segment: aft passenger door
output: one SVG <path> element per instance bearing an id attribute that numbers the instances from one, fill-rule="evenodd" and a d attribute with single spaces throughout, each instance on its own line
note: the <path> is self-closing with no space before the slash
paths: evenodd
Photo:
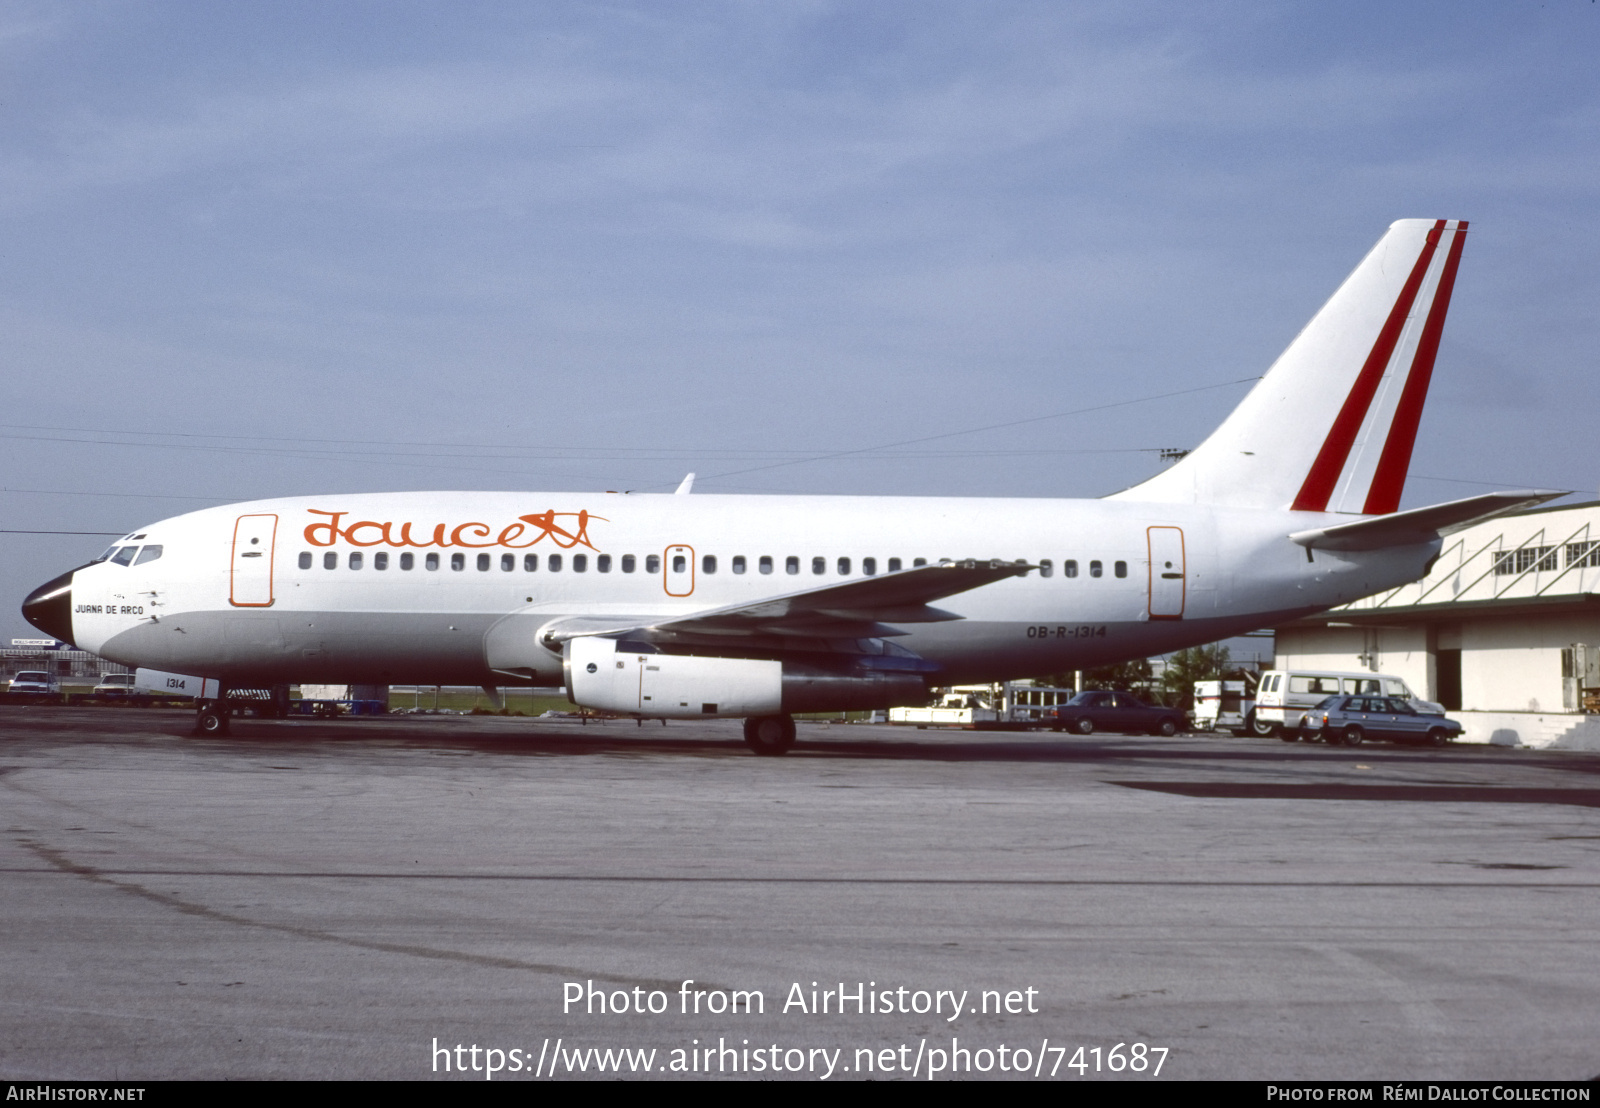
<path id="1" fill-rule="evenodd" d="M 1151 619 L 1181 619 L 1184 613 L 1186 598 L 1185 544 L 1182 529 L 1170 526 L 1147 527 L 1149 559 L 1149 615 Z"/>
<path id="2" fill-rule="evenodd" d="M 237 517 L 231 551 L 230 582 L 230 603 L 237 607 L 268 607 L 274 603 L 273 586 L 273 568 L 276 524 L 278 519 L 276 514 L 253 514 Z"/>

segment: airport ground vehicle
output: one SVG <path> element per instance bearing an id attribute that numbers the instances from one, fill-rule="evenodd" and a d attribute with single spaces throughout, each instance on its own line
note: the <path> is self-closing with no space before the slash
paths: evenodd
<path id="1" fill-rule="evenodd" d="M 140 695 L 142 690 L 138 689 L 136 683 L 136 674 L 105 674 L 92 691 L 92 695 L 99 697 L 124 697 Z"/>
<path id="2" fill-rule="evenodd" d="M 1194 702 L 1193 723 L 1196 730 L 1204 731 L 1228 729 L 1239 735 L 1246 734 L 1245 727 L 1255 703 L 1251 684 L 1244 681 L 1209 680 L 1194 682 L 1192 691 Z"/>
<path id="3" fill-rule="evenodd" d="M 1079 670 L 1198 645 L 1326 609 L 1422 577 L 1449 530 L 1562 495 L 1532 490 L 1485 494 L 1427 508 L 1398 510 L 1467 228 L 1460 220 L 1397 221 L 1216 431 L 1196 449 L 1140 485 L 1098 500 L 692 494 L 692 474 L 675 493 L 423 492 L 292 497 L 212 508 L 156 522 L 118 540 L 104 555 L 33 590 L 22 609 L 34 627 L 124 664 L 199 676 L 220 690 L 197 701 L 197 721 L 226 729 L 226 689 L 309 683 L 563 685 L 576 705 L 641 718 L 742 718 L 753 751 L 778 755 L 794 744 L 794 713 L 869 710 L 926 702 L 933 688 Z"/>
<path id="4" fill-rule="evenodd" d="M 1171 736 L 1185 729 L 1185 719 L 1181 711 L 1150 704 L 1129 692 L 1085 691 L 1046 715 L 1051 730 L 1090 734 L 1099 731 L 1153 734 Z"/>
<path id="5" fill-rule="evenodd" d="M 1298 729 L 1298 736 L 1307 741 L 1321 740 L 1327 743 L 1354 746 L 1373 739 L 1444 746 L 1463 732 L 1461 724 L 1439 715 L 1420 713 L 1407 699 L 1396 696 L 1358 695 L 1328 696 L 1305 713 Z"/>
<path id="6" fill-rule="evenodd" d="M 46 671 L 19 671 L 9 682 L 8 691 L 13 694 L 44 695 L 59 695 L 61 690 L 57 678 Z"/>
<path id="7" fill-rule="evenodd" d="M 1396 676 L 1365 671 L 1297 670 L 1272 670 L 1262 674 L 1254 707 L 1247 717 L 1245 726 L 1250 732 L 1263 737 L 1275 735 L 1293 742 L 1305 712 L 1330 695 L 1380 695 L 1398 697 L 1408 701 L 1416 711 L 1441 717 L 1445 711 L 1442 705 L 1417 698 L 1404 680 Z"/>

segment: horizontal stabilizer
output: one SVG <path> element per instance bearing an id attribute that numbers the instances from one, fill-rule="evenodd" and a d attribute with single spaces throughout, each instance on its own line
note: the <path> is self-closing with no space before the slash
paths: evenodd
<path id="1" fill-rule="evenodd" d="M 1357 520 L 1352 522 L 1289 534 L 1290 540 L 1308 548 L 1357 551 L 1424 543 L 1479 522 L 1567 495 L 1566 491 L 1522 490 L 1486 494 L 1428 507 Z"/>
<path id="2" fill-rule="evenodd" d="M 649 639 L 665 636 L 729 636 L 774 635 L 818 637 L 884 637 L 903 633 L 887 623 L 922 623 L 955 620 L 960 616 L 930 606 L 930 602 L 1011 577 L 1023 576 L 1036 567 L 1027 564 L 985 560 L 941 563 L 762 600 L 673 617 L 626 620 L 574 619 L 546 629 L 545 640 L 551 645 L 578 637 L 604 635 Z"/>

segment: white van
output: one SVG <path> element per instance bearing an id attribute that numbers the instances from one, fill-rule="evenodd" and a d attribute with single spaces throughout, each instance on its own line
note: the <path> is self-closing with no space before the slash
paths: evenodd
<path id="1" fill-rule="evenodd" d="M 1408 700 L 1420 714 L 1444 715 L 1443 705 L 1419 699 L 1400 677 L 1363 671 L 1296 670 L 1288 671 L 1272 670 L 1263 674 L 1257 692 L 1255 707 L 1246 720 L 1247 727 L 1254 734 L 1265 737 L 1276 734 L 1291 740 L 1296 736 L 1305 712 L 1328 696 L 1340 694 L 1393 696 Z"/>

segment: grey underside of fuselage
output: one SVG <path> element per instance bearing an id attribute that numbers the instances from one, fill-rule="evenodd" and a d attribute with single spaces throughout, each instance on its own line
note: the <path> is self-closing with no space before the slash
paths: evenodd
<path id="1" fill-rule="evenodd" d="M 484 635 L 504 616 L 494 613 L 208 612 L 175 613 L 117 634 L 101 649 L 104 657 L 131 665 L 221 679 L 234 684 L 329 683 L 434 684 L 527 684 L 530 679 L 490 669 L 485 660 Z M 941 667 L 926 677 L 929 685 L 978 683 L 1064 672 L 1172 651 L 1302 616 L 1313 608 L 1236 617 L 1089 624 L 1027 623 L 969 620 L 907 628 L 911 633 L 893 641 Z M 536 670 L 530 683 L 544 685 L 561 683 L 560 657 L 529 643 Z M 823 641 L 794 636 L 781 656 L 799 661 L 832 657 Z M 670 652 L 712 655 L 727 652 L 709 643 L 666 646 Z"/>

